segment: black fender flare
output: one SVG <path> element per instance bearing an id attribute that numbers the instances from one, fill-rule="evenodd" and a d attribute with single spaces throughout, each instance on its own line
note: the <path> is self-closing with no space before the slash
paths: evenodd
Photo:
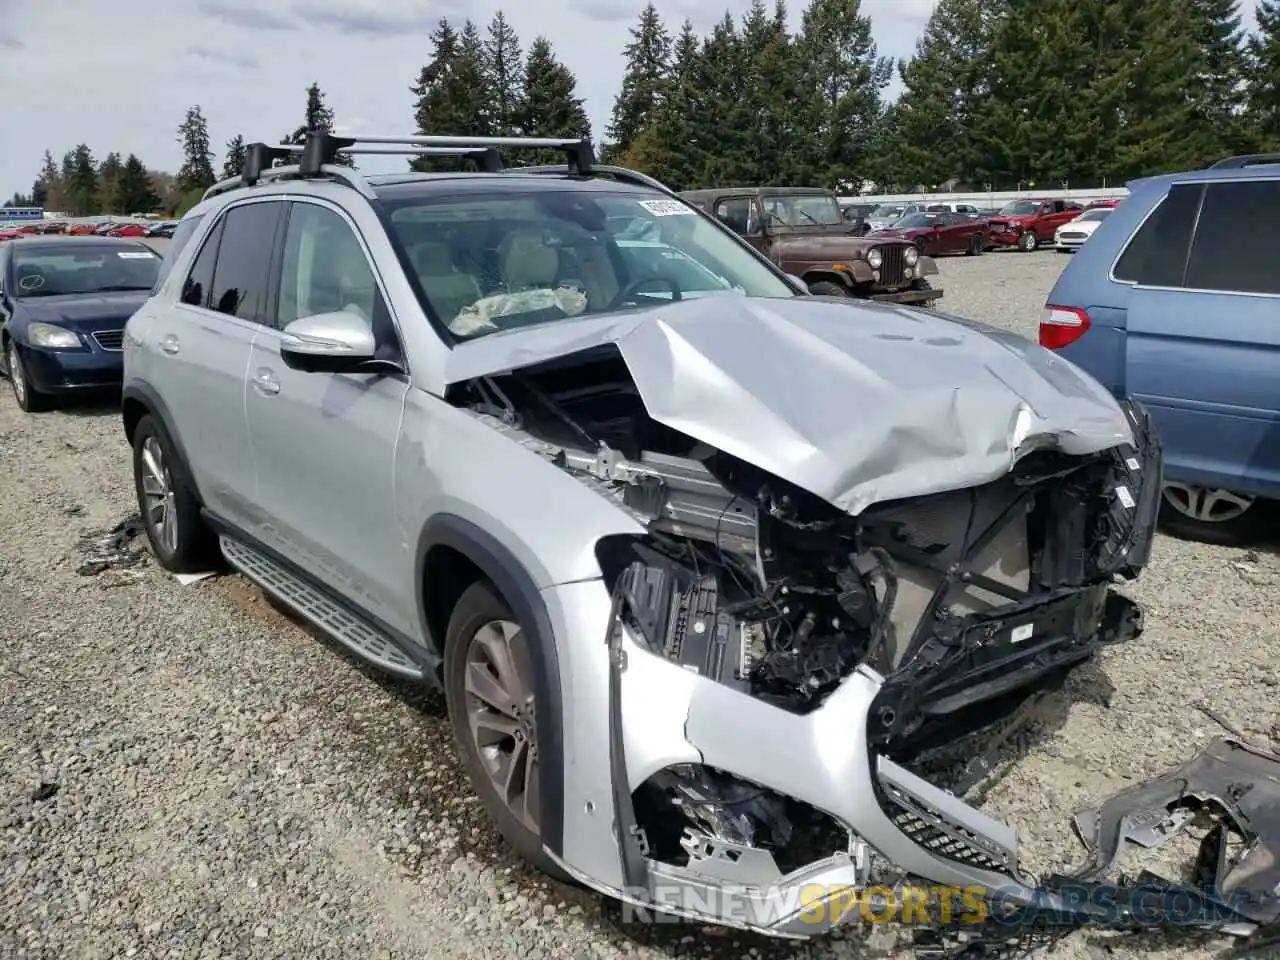
<path id="1" fill-rule="evenodd" d="M 195 493 L 197 499 L 201 504 L 205 502 L 190 468 L 191 461 L 180 436 L 173 426 L 173 418 L 167 406 L 154 387 L 146 381 L 134 380 L 125 385 L 122 390 L 121 403 L 121 416 L 127 442 L 131 445 L 133 429 L 125 412 L 131 403 L 141 404 L 149 414 L 158 420 L 168 438 L 173 445 L 178 457 L 185 481 Z"/>
<path id="2" fill-rule="evenodd" d="M 428 519 L 419 534 L 415 562 L 416 610 L 421 622 L 421 635 L 437 647 L 443 657 L 443 637 L 432 637 L 427 621 L 425 597 L 425 562 L 432 547 L 449 547 L 469 559 L 496 588 L 509 605 L 523 631 L 533 639 L 532 680 L 537 707 L 540 790 L 544 800 L 540 827 L 543 846 L 558 858 L 562 854 L 564 823 L 564 764 L 563 715 L 559 666 L 551 620 L 536 583 L 508 548 L 476 524 L 452 514 L 437 514 Z"/>

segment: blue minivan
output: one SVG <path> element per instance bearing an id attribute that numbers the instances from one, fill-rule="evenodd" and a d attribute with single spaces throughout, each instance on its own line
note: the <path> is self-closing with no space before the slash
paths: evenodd
<path id="1" fill-rule="evenodd" d="M 1210 542 L 1231 543 L 1254 529 L 1258 499 L 1280 499 L 1280 154 L 1229 158 L 1205 170 L 1151 177 L 1129 183 L 1130 194 L 1073 257 L 1052 289 L 1039 326 L 1039 342 L 1080 366 L 1120 397 L 1137 398 L 1152 412 L 1165 448 L 1164 522 L 1171 532 Z"/>

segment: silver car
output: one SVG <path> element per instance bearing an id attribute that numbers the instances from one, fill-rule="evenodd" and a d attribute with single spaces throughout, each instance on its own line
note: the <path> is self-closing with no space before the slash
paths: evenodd
<path id="1" fill-rule="evenodd" d="M 206 570 L 216 555 L 377 667 L 444 688 L 460 752 L 479 797 L 512 847 L 534 864 L 635 905 L 778 936 L 811 937 L 841 918 L 821 906 L 894 875 L 1030 899 L 1013 831 L 926 778 L 915 765 L 922 752 L 1005 723 L 1023 700 L 1141 628 L 1140 611 L 1110 584 L 1136 575 L 1149 558 L 1161 457 L 1144 410 L 1118 402 L 1070 363 L 1018 337 L 937 312 L 812 297 L 729 230 L 642 174 L 596 165 L 587 141 L 388 138 L 409 153 L 472 158 L 478 172 L 362 176 L 332 161 L 354 142 L 314 133 L 304 147 L 251 146 L 243 177 L 216 185 L 181 222 L 153 297 L 127 322 L 123 416 L 147 533 L 159 562 L 172 571 Z M 494 149 L 563 149 L 568 166 L 502 170 Z"/>

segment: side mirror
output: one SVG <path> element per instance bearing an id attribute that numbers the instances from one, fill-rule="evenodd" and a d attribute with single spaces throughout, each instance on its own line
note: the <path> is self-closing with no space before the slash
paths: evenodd
<path id="1" fill-rule="evenodd" d="M 376 342 L 369 322 L 352 313 L 334 312 L 303 317 L 293 321 L 284 328 L 280 348 L 282 358 L 288 367 L 307 372 L 370 372 L 367 366 L 375 360 Z"/>
<path id="2" fill-rule="evenodd" d="M 787 274 L 788 279 L 792 281 L 804 294 L 809 295 L 810 291 L 806 282 L 801 278 L 795 275 Z"/>

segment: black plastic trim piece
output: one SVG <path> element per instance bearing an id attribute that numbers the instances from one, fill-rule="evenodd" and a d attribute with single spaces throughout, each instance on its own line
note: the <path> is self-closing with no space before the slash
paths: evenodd
<path id="1" fill-rule="evenodd" d="M 510 550 L 474 523 L 451 514 L 437 514 L 428 520 L 419 535 L 415 563 L 416 608 L 422 621 L 421 632 L 441 656 L 443 638 L 432 637 L 426 619 L 425 559 L 432 548 L 440 546 L 455 550 L 473 563 L 496 588 L 511 609 L 523 631 L 532 638 L 534 648 L 540 655 L 532 658 L 534 696 L 537 705 L 540 764 L 540 787 L 544 801 L 541 822 L 541 844 L 557 857 L 562 856 L 564 833 L 564 772 L 563 717 L 559 666 L 549 614 L 537 586 Z"/>

